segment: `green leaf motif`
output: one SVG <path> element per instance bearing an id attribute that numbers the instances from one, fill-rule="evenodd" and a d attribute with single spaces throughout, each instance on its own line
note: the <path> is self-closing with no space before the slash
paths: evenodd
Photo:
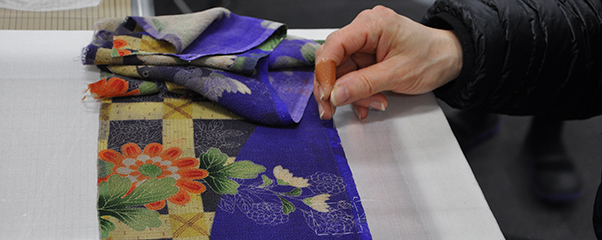
<path id="1" fill-rule="evenodd" d="M 309 206 L 311 206 L 312 202 L 311 203 L 312 197 L 309 197 L 304 199 L 303 198 L 302 202 Z"/>
<path id="2" fill-rule="evenodd" d="M 109 237 L 110 237 L 110 232 L 114 230 L 115 230 L 115 226 L 112 222 L 108 220 L 103 218 L 99 218 L 99 223 L 101 235 L 101 239 L 105 239 Z"/>
<path id="3" fill-rule="evenodd" d="M 175 178 L 150 179 L 144 182 L 132 190 L 131 193 L 124 197 L 131 187 L 131 179 L 117 175 L 113 175 L 105 182 L 99 183 L 99 194 L 97 206 L 99 214 L 99 220 L 101 227 L 101 236 L 110 236 L 110 232 L 114 230 L 115 226 L 108 220 L 101 217 L 104 216 L 112 216 L 123 222 L 128 226 L 135 230 L 142 231 L 148 227 L 153 228 L 161 226 L 162 222 L 159 218 L 159 213 L 145 208 L 132 208 L 132 207 L 155 202 L 168 198 L 174 195 L 179 191 L 178 187 L 174 186 L 176 182 Z"/>
<path id="4" fill-rule="evenodd" d="M 283 180 L 279 179 L 277 179 L 277 183 L 280 185 L 287 186 L 291 185 L 289 183 Z"/>
<path id="5" fill-rule="evenodd" d="M 225 166 L 221 171 L 224 174 L 229 177 L 237 178 L 242 179 L 250 179 L 257 178 L 259 173 L 262 173 L 266 171 L 266 168 L 260 165 L 255 164 L 250 161 L 244 160 L 242 161 L 237 161 Z"/>
<path id="6" fill-rule="evenodd" d="M 111 53 L 111 57 L 119 57 L 119 53 L 118 53 L 117 49 L 113 48 L 112 47 Z"/>
<path id="7" fill-rule="evenodd" d="M 296 188 L 287 193 L 285 193 L 285 195 L 294 196 L 300 196 L 302 193 L 302 189 L 300 188 Z"/>
<path id="8" fill-rule="evenodd" d="M 250 161 L 237 161 L 227 165 L 226 164 L 228 156 L 216 148 L 211 148 L 205 153 L 201 154 L 199 168 L 207 170 L 210 174 L 204 179 L 215 192 L 221 194 L 237 194 L 238 190 L 239 184 L 230 178 L 248 179 L 257 178 L 259 173 L 265 172 L 265 167 L 255 164 Z"/>
<path id="9" fill-rule="evenodd" d="M 280 199 L 282 203 L 282 210 L 285 215 L 287 215 L 296 210 L 295 206 L 289 201 L 279 196 Z"/>
<path id="10" fill-rule="evenodd" d="M 122 196 L 126 194 L 131 186 L 131 182 L 128 178 L 122 177 L 118 175 L 114 175 L 109 178 L 107 182 L 101 182 L 98 187 L 99 191 L 98 209 L 104 209 L 108 205 L 112 205 L 114 202 L 119 200 Z"/>
<path id="11" fill-rule="evenodd" d="M 118 219 L 134 230 L 141 231 L 145 230 L 147 228 L 156 228 L 161 226 L 162 222 L 159 218 L 160 213 L 144 208 L 125 208 L 127 209 L 122 209 L 117 212 L 110 213 L 112 216 Z"/>
<path id="12" fill-rule="evenodd" d="M 108 176 L 112 173 L 112 169 L 114 166 L 114 164 L 113 163 L 101 160 L 98 160 L 97 164 L 98 172 L 98 178 L 103 178 Z"/>
<path id="13" fill-rule="evenodd" d="M 204 179 L 208 184 L 216 193 L 223 194 L 229 194 L 234 195 L 238 193 L 238 187 L 240 186 L 237 182 L 232 180 L 227 177 L 223 176 L 218 176 L 214 175 L 212 176 L 211 174 Z"/>
<path id="14" fill-rule="evenodd" d="M 284 38 L 284 36 L 275 34 L 273 35 L 258 46 L 259 48 L 260 49 L 264 51 L 270 51 L 274 49 Z"/>
<path id="15" fill-rule="evenodd" d="M 315 54 L 316 50 L 320 47 L 320 44 L 311 42 L 309 42 L 302 46 L 300 50 L 302 54 L 302 55 L 307 62 L 308 63 L 313 64 L 315 61 Z"/>
<path id="16" fill-rule="evenodd" d="M 122 198 L 129 190 L 131 186 L 131 182 L 128 178 L 117 175 L 112 175 L 105 184 L 105 181 L 99 185 L 99 197 L 98 208 L 103 210 L 107 209 L 118 209 L 151 203 L 168 198 L 176 194 L 180 190 L 174 186 L 176 180 L 173 178 L 149 179 L 138 186 L 128 195 Z"/>
<path id="17" fill-rule="evenodd" d="M 148 94 L 155 93 L 159 92 L 159 90 L 156 83 L 147 81 L 143 82 L 145 83 L 140 84 L 139 88 L 140 94 Z"/>
<path id="18" fill-rule="evenodd" d="M 268 177 L 266 175 L 262 175 L 263 184 L 259 187 L 263 187 L 271 185 L 273 182 L 273 180 L 272 180 Z"/>
<path id="19" fill-rule="evenodd" d="M 248 57 L 236 57 L 233 64 L 227 68 L 231 71 L 236 72 L 241 72 L 247 69 L 252 69 L 255 67 L 256 63 L 252 58 Z"/>
<path id="20" fill-rule="evenodd" d="M 291 67 L 306 66 L 309 64 L 307 63 L 306 63 L 301 60 L 288 56 L 279 56 L 273 64 L 272 67 L 278 68 Z M 313 60 L 309 63 L 313 64 Z"/>
<path id="21" fill-rule="evenodd" d="M 154 24 L 156 29 L 158 32 L 162 32 L 167 26 L 167 24 L 160 21 L 161 20 L 156 19 L 152 19 L 153 24 Z"/>
<path id="22" fill-rule="evenodd" d="M 122 199 L 122 204 L 126 204 L 129 206 L 136 206 L 156 202 L 170 197 L 175 195 L 179 190 L 179 188 L 174 186 L 176 182 L 175 178 L 167 177 L 166 178 L 158 179 L 155 178 L 149 179 L 138 186 L 128 195 Z"/>
<path id="23" fill-rule="evenodd" d="M 211 148 L 205 153 L 201 154 L 199 168 L 207 170 L 211 175 L 212 172 L 216 172 L 223 168 L 226 162 L 228 157 L 227 155 L 222 153 L 219 149 L 215 148 Z"/>

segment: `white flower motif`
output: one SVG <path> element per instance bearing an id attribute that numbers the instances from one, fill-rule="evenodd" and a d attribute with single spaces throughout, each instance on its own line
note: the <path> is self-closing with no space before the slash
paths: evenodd
<path id="1" fill-rule="evenodd" d="M 293 176 L 292 172 L 291 174 L 288 169 L 283 169 L 282 165 L 277 165 L 279 166 L 274 167 L 273 172 L 274 176 L 277 180 L 280 185 L 288 185 L 300 188 L 302 188 L 310 186 L 309 182 L 308 184 L 308 179 L 305 179 L 301 177 L 293 177 Z"/>
<path id="2" fill-rule="evenodd" d="M 216 72 L 198 67 L 191 67 L 178 71 L 174 76 L 174 83 L 181 85 L 201 94 L 205 97 L 215 102 L 217 102 L 224 92 L 233 93 L 251 94 L 251 90 L 243 83 L 237 80 Z"/>
<path id="3" fill-rule="evenodd" d="M 320 212 L 329 212 L 329 205 L 325 202 L 329 200 L 330 194 L 320 194 L 313 197 L 307 198 L 306 198 L 302 201 L 313 209 Z"/>

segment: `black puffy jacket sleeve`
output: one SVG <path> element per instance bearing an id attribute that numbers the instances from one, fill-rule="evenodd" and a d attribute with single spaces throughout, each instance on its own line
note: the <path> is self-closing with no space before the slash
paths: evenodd
<path id="1" fill-rule="evenodd" d="M 435 91 L 436 95 L 454 108 L 479 108 L 489 112 L 516 115 L 544 115 L 560 119 L 583 119 L 602 113 L 602 3 L 598 0 L 438 0 L 431 6 L 421 22 L 428 26 L 447 29 L 453 29 L 460 40 L 463 48 L 463 69 L 458 78 Z"/>

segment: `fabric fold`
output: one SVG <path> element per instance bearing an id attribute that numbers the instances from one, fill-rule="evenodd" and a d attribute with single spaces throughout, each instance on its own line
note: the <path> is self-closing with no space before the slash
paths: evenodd
<path id="1" fill-rule="evenodd" d="M 278 23 L 238 16 L 224 9 L 219 8 L 196 14 L 146 18 L 132 17 L 125 20 L 109 19 L 99 21 L 91 44 L 83 50 L 82 59 L 85 64 L 94 64 L 101 69 L 101 80 L 87 86 L 93 98 L 102 99 L 99 117 L 98 160 L 98 220 L 102 239 L 345 239 L 362 240 L 371 238 L 363 207 L 333 121 L 320 119 L 317 104 L 312 96 L 314 71 L 314 52 L 320 45 L 313 41 L 286 35 L 286 27 Z M 203 48 L 196 44 L 211 40 L 215 47 Z M 194 18 L 195 23 L 187 23 L 179 30 L 179 22 Z M 198 28 L 190 31 L 190 26 L 197 24 Z"/>
<path id="2" fill-rule="evenodd" d="M 146 89 L 135 89 L 136 85 L 156 89 L 157 82 L 170 82 L 184 87 L 216 103 L 246 119 L 268 125 L 286 125 L 299 122 L 312 91 L 313 77 L 314 52 L 319 46 L 317 42 L 286 35 L 286 25 L 275 22 L 237 15 L 224 8 L 215 8 L 198 13 L 168 16 L 150 17 L 130 17 L 121 21 L 114 19 L 105 20 L 97 22 L 94 40 L 82 51 L 82 60 L 84 64 L 93 64 L 115 76 L 112 83 L 116 84 L 118 78 L 122 86 L 130 86 L 125 92 L 107 90 L 100 88 L 108 86 L 98 83 L 88 85 L 91 96 L 96 98 L 125 96 L 122 94 L 145 94 L 152 93 Z M 107 82 L 111 77 L 98 81 Z M 141 84 L 137 81 L 145 81 L 149 83 Z"/>

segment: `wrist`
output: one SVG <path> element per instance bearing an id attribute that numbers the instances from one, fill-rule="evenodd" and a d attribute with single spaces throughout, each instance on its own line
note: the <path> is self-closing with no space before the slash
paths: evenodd
<path id="1" fill-rule="evenodd" d="M 442 37 L 441 45 L 443 57 L 447 62 L 446 67 L 443 71 L 442 82 L 440 86 L 444 85 L 455 79 L 460 75 L 463 65 L 463 54 L 461 42 L 453 30 L 436 30 L 439 31 Z"/>

